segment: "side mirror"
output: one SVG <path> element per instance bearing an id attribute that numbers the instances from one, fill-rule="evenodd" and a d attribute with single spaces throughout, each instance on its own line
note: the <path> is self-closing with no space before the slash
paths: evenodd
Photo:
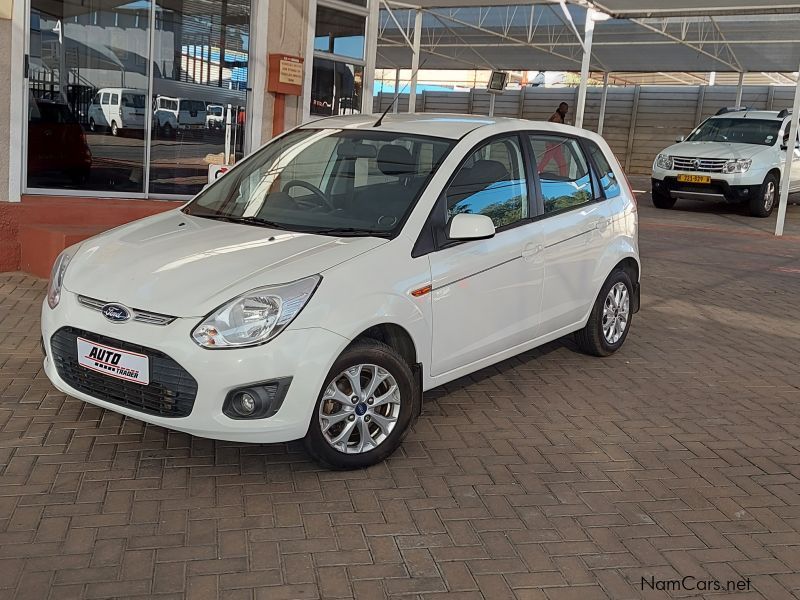
<path id="1" fill-rule="evenodd" d="M 680 136 L 674 140 L 678 143 L 685 141 L 685 136 Z"/>
<path id="2" fill-rule="evenodd" d="M 490 217 L 479 214 L 472 214 L 463 213 L 455 215 L 450 221 L 447 230 L 447 237 L 452 240 L 474 240 L 492 238 L 495 234 L 495 227 Z"/>

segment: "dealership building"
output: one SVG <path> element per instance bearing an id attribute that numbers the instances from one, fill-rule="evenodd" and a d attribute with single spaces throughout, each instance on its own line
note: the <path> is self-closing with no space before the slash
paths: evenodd
<path id="1" fill-rule="evenodd" d="M 44 275 L 54 249 L 130 219 L 167 209 L 199 192 L 208 180 L 209 166 L 233 163 L 277 133 L 312 117 L 370 111 L 373 67 L 368 62 L 377 27 L 377 2 L 365 0 L 0 0 L 0 163 L 0 271 L 21 269 Z M 144 118 L 150 104 L 153 119 Z"/>

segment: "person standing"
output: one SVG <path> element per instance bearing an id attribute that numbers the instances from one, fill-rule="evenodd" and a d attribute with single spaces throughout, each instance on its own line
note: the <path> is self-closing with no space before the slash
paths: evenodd
<path id="1" fill-rule="evenodd" d="M 565 119 L 568 112 L 568 104 L 565 102 L 561 102 L 558 107 L 556 111 L 552 114 L 548 120 L 548 122 L 552 122 L 564 124 L 566 122 Z"/>
<path id="2" fill-rule="evenodd" d="M 539 168 L 540 172 L 546 171 L 548 165 L 551 161 L 556 163 L 558 175 L 563 176 L 568 176 L 568 165 L 563 150 L 563 142 L 548 142 L 546 146 L 546 150 L 539 162 Z M 565 123 L 565 118 L 568 112 L 568 104 L 565 102 L 561 102 L 556 110 L 547 121 L 549 122 L 563 124 Z"/>

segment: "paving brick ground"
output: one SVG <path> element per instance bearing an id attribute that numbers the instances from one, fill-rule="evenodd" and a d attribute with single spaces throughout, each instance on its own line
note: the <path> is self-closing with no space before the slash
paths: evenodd
<path id="1" fill-rule="evenodd" d="M 776 600 L 800 595 L 800 307 L 800 208 L 790 208 L 789 236 L 778 242 L 764 233 L 774 220 L 754 220 L 733 209 L 688 204 L 683 211 L 655 212 L 643 197 L 641 241 L 645 269 L 643 305 L 624 350 L 605 360 L 577 355 L 568 342 L 554 343 L 427 394 L 425 412 L 399 453 L 385 464 L 361 472 L 325 472 L 310 462 L 298 444 L 264 446 L 211 442 L 121 418 L 57 393 L 42 375 L 37 315 L 46 282 L 20 274 L 0 274 L 0 599 L 143 598 L 309 599 L 324 598 L 459 600 L 543 600 L 707 597 L 695 591 L 641 591 L 641 578 L 750 579 L 750 592 L 712 596 Z"/>

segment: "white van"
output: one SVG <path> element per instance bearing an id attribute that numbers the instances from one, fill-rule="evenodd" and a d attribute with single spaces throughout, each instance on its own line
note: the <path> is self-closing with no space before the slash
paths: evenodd
<path id="1" fill-rule="evenodd" d="M 117 136 L 124 130 L 128 129 L 143 130 L 145 125 L 146 99 L 146 92 L 142 90 L 121 88 L 102 88 L 96 94 L 88 111 L 89 127 L 92 132 L 103 130 L 109 131 L 112 135 Z"/>
<path id="2" fill-rule="evenodd" d="M 222 130 L 225 126 L 225 108 L 221 105 L 209 104 L 206 108 L 207 113 L 206 120 L 206 127 L 210 130 Z"/>
<path id="3" fill-rule="evenodd" d="M 156 131 L 161 133 L 164 137 L 170 137 L 177 131 L 202 131 L 206 126 L 206 106 L 203 101 L 163 96 L 157 96 L 155 105 L 154 118 L 154 124 Z"/>

